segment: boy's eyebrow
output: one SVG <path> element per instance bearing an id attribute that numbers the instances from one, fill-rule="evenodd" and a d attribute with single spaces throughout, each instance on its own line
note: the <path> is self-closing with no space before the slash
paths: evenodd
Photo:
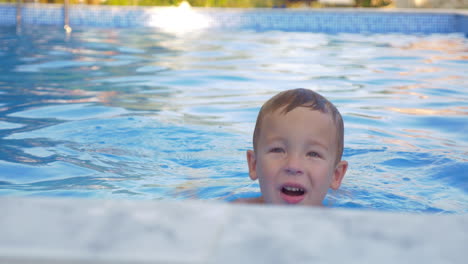
<path id="1" fill-rule="evenodd" d="M 309 145 L 319 146 L 323 148 L 327 151 L 329 150 L 329 147 L 325 144 L 324 144 L 319 141 L 311 139 L 308 140 L 307 139 L 305 143 L 304 141 L 304 145 L 310 146 Z M 283 137 L 279 136 L 273 136 L 271 137 L 267 137 L 266 139 L 266 143 L 271 143 L 277 141 L 283 142 L 286 141 Z"/>
<path id="2" fill-rule="evenodd" d="M 305 143 L 305 144 L 310 145 L 317 145 L 323 148 L 328 151 L 329 149 L 329 147 L 325 144 L 323 144 L 323 143 L 316 140 L 307 140 Z"/>

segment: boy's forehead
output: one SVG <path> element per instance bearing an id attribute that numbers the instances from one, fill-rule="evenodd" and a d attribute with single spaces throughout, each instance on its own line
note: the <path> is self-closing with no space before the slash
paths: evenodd
<path id="1" fill-rule="evenodd" d="M 290 119 L 282 119 L 282 117 L 286 117 L 289 113 L 284 114 L 280 111 L 275 113 L 271 113 L 264 118 L 263 123 L 259 132 L 258 144 L 262 145 L 271 143 L 278 140 L 282 141 L 284 140 L 288 141 L 292 139 L 302 141 L 302 145 L 320 145 L 333 154 L 337 149 L 336 133 L 338 133 L 337 129 L 331 117 L 326 113 L 320 111 L 308 109 L 304 109 L 303 111 L 295 113 L 302 115 L 311 113 L 311 115 L 304 118 L 297 118 L 295 122 Z M 307 120 L 308 117 L 313 118 Z"/>
<path id="2" fill-rule="evenodd" d="M 315 110 L 305 106 L 301 106 L 295 108 L 288 112 L 283 111 L 285 107 L 280 108 L 265 114 L 261 123 L 261 128 L 264 128 L 266 126 L 270 126 L 274 124 L 285 125 L 291 124 L 291 120 L 286 118 L 294 113 L 295 116 L 299 118 L 296 120 L 304 125 L 308 125 L 319 124 L 316 122 L 320 122 L 320 124 L 327 124 L 327 128 L 332 131 L 336 132 L 336 127 L 334 123 L 333 118 L 330 113 L 325 113 L 319 110 Z"/>
<path id="3" fill-rule="evenodd" d="M 272 119 L 285 117 L 293 112 L 298 113 L 306 118 L 312 118 L 317 117 L 317 114 L 321 114 L 319 116 L 327 117 L 326 118 L 326 120 L 329 120 L 333 121 L 332 115 L 330 113 L 319 110 L 313 109 L 309 107 L 305 106 L 299 106 L 286 112 L 287 105 L 269 112 L 264 115 L 264 119 L 272 118 Z M 296 111 L 298 110 L 302 110 L 300 112 Z"/>

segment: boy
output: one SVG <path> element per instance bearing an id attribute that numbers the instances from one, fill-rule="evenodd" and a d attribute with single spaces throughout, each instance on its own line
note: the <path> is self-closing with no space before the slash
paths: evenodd
<path id="1" fill-rule="evenodd" d="M 342 160 L 344 129 L 341 115 L 334 105 L 318 93 L 307 89 L 294 89 L 281 92 L 266 102 L 262 107 L 257 118 L 253 139 L 253 150 L 247 150 L 247 157 L 250 179 L 259 181 L 262 196 L 256 198 L 240 199 L 236 202 L 253 203 L 286 204 L 296 204 L 321 206 L 324 198 L 329 188 L 338 189 L 345 174 L 348 166 L 347 162 Z"/>

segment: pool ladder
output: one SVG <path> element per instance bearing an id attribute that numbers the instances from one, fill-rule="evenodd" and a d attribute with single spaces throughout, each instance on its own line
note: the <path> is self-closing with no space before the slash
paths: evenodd
<path id="1" fill-rule="evenodd" d="M 71 33 L 72 29 L 69 24 L 69 0 L 64 0 L 63 11 L 63 19 L 64 29 L 67 34 Z M 23 0 L 17 0 L 16 11 L 16 24 L 18 31 L 21 27 L 22 15 L 22 12 L 21 12 L 23 4 Z"/>

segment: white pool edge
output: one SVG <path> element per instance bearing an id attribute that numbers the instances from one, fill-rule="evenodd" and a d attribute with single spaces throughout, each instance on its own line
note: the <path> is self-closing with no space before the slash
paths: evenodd
<path id="1" fill-rule="evenodd" d="M 468 258 L 468 215 L 443 215 L 394 213 L 371 211 L 299 207 L 237 205 L 219 202 L 187 201 L 173 202 L 151 201 L 105 200 L 1 197 L 0 202 L 0 263 L 465 263 Z"/>

